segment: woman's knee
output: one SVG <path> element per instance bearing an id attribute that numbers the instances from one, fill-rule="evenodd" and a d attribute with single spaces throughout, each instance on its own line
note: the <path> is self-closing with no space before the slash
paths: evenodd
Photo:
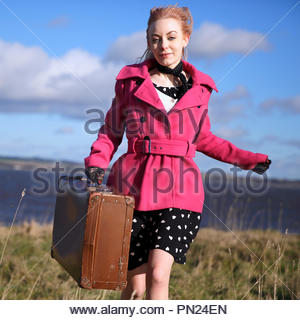
<path id="1" fill-rule="evenodd" d="M 166 252 L 162 250 L 158 249 L 154 249 L 150 251 L 150 252 L 148 264 L 147 277 L 148 278 L 147 282 L 150 281 L 159 285 L 168 285 L 170 276 L 171 270 L 174 260 L 173 256 Z"/>
<path id="2" fill-rule="evenodd" d="M 170 275 L 169 270 L 165 270 L 164 266 L 158 265 L 151 268 L 148 271 L 149 280 L 151 280 L 151 282 L 157 284 L 155 285 L 163 286 L 168 285 Z"/>

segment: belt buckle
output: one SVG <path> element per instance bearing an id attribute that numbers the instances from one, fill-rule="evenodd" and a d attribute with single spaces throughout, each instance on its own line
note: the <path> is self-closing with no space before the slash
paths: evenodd
<path id="1" fill-rule="evenodd" d="M 186 153 L 186 156 L 189 157 L 193 158 L 195 155 L 195 149 L 193 144 L 189 141 L 187 141 L 188 145 Z"/>
<path id="2" fill-rule="evenodd" d="M 143 145 L 143 151 L 144 153 L 151 153 L 151 140 L 149 136 L 145 136 L 144 138 Z M 145 145 L 145 141 L 148 140 L 149 142 L 149 147 L 148 150 L 149 148 L 148 152 L 146 150 Z"/>

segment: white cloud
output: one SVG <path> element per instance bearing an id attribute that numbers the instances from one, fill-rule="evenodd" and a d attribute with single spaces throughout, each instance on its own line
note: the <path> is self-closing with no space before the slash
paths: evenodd
<path id="1" fill-rule="evenodd" d="M 245 54 L 249 49 L 258 50 L 266 50 L 270 49 L 270 45 L 265 38 L 263 40 L 263 34 L 240 29 L 227 29 L 221 25 L 209 22 L 205 22 L 196 30 L 192 33 L 190 42 L 188 48 L 189 55 L 193 58 L 198 58 L 215 59 L 230 53 L 234 53 Z"/>
<path id="2" fill-rule="evenodd" d="M 103 59 L 79 48 L 71 50 L 61 57 L 51 57 L 40 47 L 27 47 L 18 43 L 9 43 L 0 40 L 0 112 L 39 112 L 56 113 L 76 117 L 85 117 L 84 110 L 94 107 L 102 108 L 105 112 L 110 105 L 114 92 L 115 77 L 125 63 L 137 63 L 137 58 L 142 55 L 146 47 L 146 35 L 144 30 L 127 36 L 120 37 L 111 45 Z M 228 30 L 219 25 L 211 23 L 205 23 L 192 34 L 189 54 L 195 57 L 214 58 L 232 52 L 244 52 L 263 35 L 243 30 Z M 216 117 L 224 122 L 229 121 L 234 117 L 242 114 L 244 106 L 242 100 L 247 100 L 247 90 L 241 86 L 219 99 L 213 100 L 217 111 Z M 266 41 L 262 41 L 256 49 L 265 49 L 269 46 Z"/>
<path id="3" fill-rule="evenodd" d="M 146 31 L 139 31 L 127 36 L 122 36 L 117 39 L 108 49 L 104 60 L 111 61 L 124 62 L 128 64 L 132 64 L 137 62 L 138 58 L 142 56 L 147 47 L 146 35 Z"/>
<path id="4" fill-rule="evenodd" d="M 55 133 L 60 134 L 72 134 L 74 131 L 73 127 L 69 126 L 65 126 L 63 127 L 62 127 L 56 130 Z"/>
<path id="5" fill-rule="evenodd" d="M 269 170 L 270 170 L 270 174 L 274 177 L 278 178 L 285 179 L 299 180 L 299 175 L 300 157 L 299 153 L 293 153 L 295 154 L 290 154 L 287 156 L 284 154 L 279 155 L 277 158 L 271 158 L 272 162 L 272 163 Z"/>
<path id="6" fill-rule="evenodd" d="M 211 117 L 215 123 L 228 123 L 237 118 L 245 116 L 245 110 L 249 108 L 251 104 L 251 96 L 247 89 L 243 85 L 238 85 L 231 91 L 226 92 L 221 96 L 216 95 L 212 95 L 210 104 L 209 106 L 209 110 Z"/>
<path id="7" fill-rule="evenodd" d="M 75 49 L 71 50 L 61 57 L 56 58 L 50 57 L 39 47 L 27 47 L 17 43 L 8 43 L 0 40 L 0 67 L 1 71 L 0 76 L 0 111 L 5 112 L 54 112 L 66 115 L 73 116 L 82 117 L 84 114 L 83 110 L 91 105 L 101 107 L 107 109 L 110 105 L 114 92 L 115 77 L 123 66 L 115 63 L 103 63 L 100 58 L 80 49 Z"/>
<path id="8" fill-rule="evenodd" d="M 296 147 L 298 149 L 300 149 L 300 139 L 285 139 L 287 140 L 283 140 L 283 144 L 285 144 Z"/>
<path id="9" fill-rule="evenodd" d="M 52 28 L 63 27 L 69 24 L 69 18 L 66 16 L 59 16 L 53 19 L 48 22 L 48 27 Z"/>
<path id="10" fill-rule="evenodd" d="M 270 135 L 265 135 L 262 142 L 266 142 L 269 141 L 273 143 L 273 144 L 276 143 L 284 147 L 285 146 L 290 145 L 288 146 L 292 146 L 298 149 L 300 149 L 300 139 L 286 139 L 280 136 Z"/>
<path id="11" fill-rule="evenodd" d="M 300 114 L 300 96 L 293 96 L 295 97 L 283 98 L 271 98 L 261 103 L 261 107 L 266 110 L 277 109 L 282 110 L 280 111 L 288 112 L 294 114 Z"/>
<path id="12" fill-rule="evenodd" d="M 241 127 L 237 128 L 221 127 L 216 131 L 216 135 L 221 137 L 225 139 L 241 138 L 245 137 L 248 133 L 248 131 Z"/>
<path id="13" fill-rule="evenodd" d="M 261 33 L 238 29 L 227 29 L 221 25 L 209 22 L 205 22 L 197 29 L 193 31 L 190 42 L 188 46 L 188 54 L 190 58 L 215 59 L 230 53 L 234 53 L 245 54 L 249 49 L 258 50 L 266 50 L 270 49 L 270 45 Z M 125 35 L 118 38 L 108 49 L 105 58 L 106 61 L 113 61 L 131 63 L 136 63 L 137 59 L 142 55 L 147 47 L 146 36 L 146 31 L 139 31 L 129 35 Z"/>

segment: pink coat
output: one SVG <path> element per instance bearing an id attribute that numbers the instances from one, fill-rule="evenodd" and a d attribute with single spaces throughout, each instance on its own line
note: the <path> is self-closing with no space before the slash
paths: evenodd
<path id="1" fill-rule="evenodd" d="M 128 65 L 121 69 L 116 79 L 115 94 L 112 105 L 106 115 L 104 124 L 100 129 L 97 140 L 92 144 L 90 155 L 85 160 L 85 167 L 96 166 L 106 169 L 122 140 L 125 130 L 128 141 L 128 150 L 113 164 L 106 185 L 113 187 L 116 192 L 133 195 L 135 199 L 135 209 L 140 210 L 153 210 L 172 207 L 185 209 L 198 212 L 202 212 L 204 197 L 203 185 L 200 171 L 193 159 L 196 151 L 201 152 L 210 157 L 227 163 L 234 164 L 245 170 L 253 169 L 258 162 L 265 162 L 269 156 L 240 149 L 228 141 L 214 135 L 210 130 L 210 123 L 208 115 L 208 104 L 212 89 L 218 91 L 212 78 L 196 69 L 193 65 L 183 60 L 183 69 L 192 77 L 193 85 L 168 113 L 166 111 L 153 85 L 148 71 L 154 64 L 154 59 L 150 59 L 138 64 Z"/>

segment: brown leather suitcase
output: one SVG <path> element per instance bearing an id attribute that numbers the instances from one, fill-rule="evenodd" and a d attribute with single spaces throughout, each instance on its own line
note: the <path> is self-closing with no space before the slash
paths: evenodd
<path id="1" fill-rule="evenodd" d="M 51 255 L 74 279 L 80 287 L 88 289 L 101 289 L 120 290 L 126 287 L 127 283 L 127 273 L 134 202 L 134 197 L 114 193 L 103 186 L 95 187 L 87 187 L 85 192 L 78 192 L 78 189 L 72 187 L 70 183 L 66 182 L 57 195 L 53 228 L 52 239 Z"/>

